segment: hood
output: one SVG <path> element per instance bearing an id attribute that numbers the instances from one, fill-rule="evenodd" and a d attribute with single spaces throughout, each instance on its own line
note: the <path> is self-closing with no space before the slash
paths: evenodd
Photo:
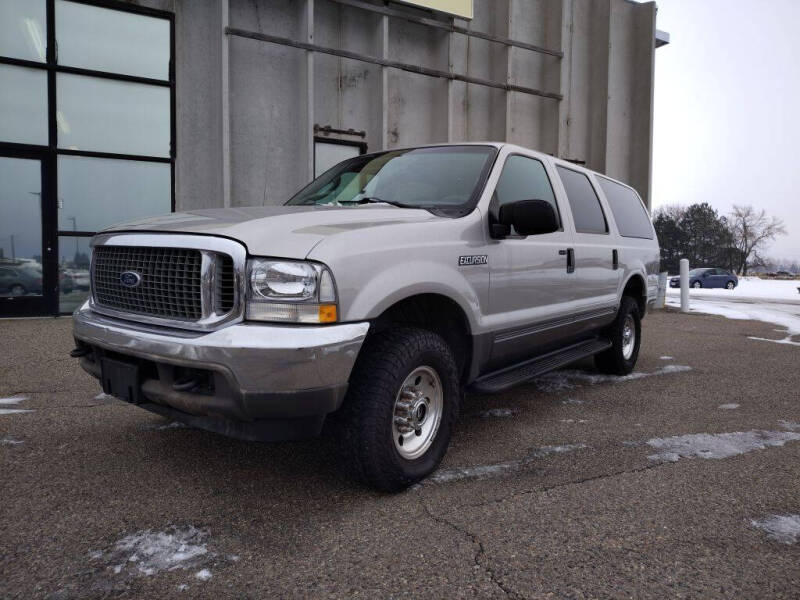
<path id="1" fill-rule="evenodd" d="M 304 259 L 317 244 L 327 237 L 342 233 L 367 228 L 373 228 L 408 223 L 418 223 L 445 219 L 422 209 L 407 209 L 384 205 L 374 204 L 352 207 L 320 206 L 281 206 L 247 207 L 190 211 L 122 223 L 109 228 L 102 232 L 121 232 L 184 233 L 222 236 L 242 242 L 250 255 Z"/>

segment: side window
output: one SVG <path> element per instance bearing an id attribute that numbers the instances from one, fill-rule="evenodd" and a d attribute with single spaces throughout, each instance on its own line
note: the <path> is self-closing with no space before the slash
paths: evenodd
<path id="1" fill-rule="evenodd" d="M 598 198 L 587 176 L 576 171 L 558 166 L 557 170 L 565 188 L 576 228 L 577 233 L 596 233 L 603 234 L 608 233 L 607 222 Z"/>
<path id="2" fill-rule="evenodd" d="M 648 214 L 638 195 L 631 189 L 598 175 L 597 179 L 608 201 L 621 236 L 628 237 L 650 239 L 654 239 L 654 231 Z"/>
<path id="3" fill-rule="evenodd" d="M 551 204 L 560 220 L 559 212 L 552 187 L 544 166 L 539 160 L 519 155 L 512 155 L 507 158 L 495 190 L 495 195 L 498 201 L 498 206 L 521 200 L 544 200 Z"/>

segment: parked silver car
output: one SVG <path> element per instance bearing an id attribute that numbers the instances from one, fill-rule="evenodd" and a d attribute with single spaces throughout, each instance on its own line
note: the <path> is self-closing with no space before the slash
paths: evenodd
<path id="1" fill-rule="evenodd" d="M 435 146 L 387 151 L 352 158 L 327 171 L 282 206 L 197 211 L 120 225 L 93 239 L 92 296 L 74 315 L 75 351 L 84 369 L 101 380 L 104 391 L 194 426 L 252 440 L 288 439 L 319 433 L 327 420 L 339 438 L 345 462 L 360 479 L 382 490 L 399 490 L 434 471 L 447 449 L 464 391 L 498 392 L 592 354 L 600 371 L 624 375 L 634 369 L 641 341 L 640 322 L 656 292 L 660 250 L 646 208 L 633 188 L 570 163 L 514 145 L 490 143 Z"/>

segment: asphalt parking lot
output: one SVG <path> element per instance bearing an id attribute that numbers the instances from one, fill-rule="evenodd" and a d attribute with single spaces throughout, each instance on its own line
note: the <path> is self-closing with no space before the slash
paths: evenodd
<path id="1" fill-rule="evenodd" d="M 785 337 L 773 324 L 658 311 L 647 317 L 637 376 L 621 380 L 598 377 L 590 361 L 499 396 L 468 397 L 452 445 L 439 473 L 423 484 L 398 495 L 381 495 L 358 486 L 340 474 L 328 439 L 277 445 L 245 443 L 173 425 L 150 413 L 99 394 L 98 385 L 67 355 L 71 347 L 69 318 L 1 321 L 0 377 L 0 597 L 359 597 L 512 598 L 657 597 L 796 598 L 800 593 L 800 542 L 794 543 L 792 516 L 800 513 L 800 347 L 748 339 Z"/>

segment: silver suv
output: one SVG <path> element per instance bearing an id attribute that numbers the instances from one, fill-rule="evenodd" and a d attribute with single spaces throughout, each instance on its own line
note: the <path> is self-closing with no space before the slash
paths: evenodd
<path id="1" fill-rule="evenodd" d="M 659 249 L 646 208 L 633 188 L 565 161 L 510 144 L 488 143 L 409 148 L 363 155 L 335 165 L 281 206 L 192 211 L 116 226 L 93 239 L 91 298 L 74 313 L 75 351 L 83 368 L 102 382 L 103 391 L 189 425 L 249 440 L 283 440 L 318 434 L 326 422 L 339 440 L 346 464 L 360 480 L 382 490 L 400 490 L 434 471 L 446 451 L 465 391 L 497 393 L 584 357 L 593 356 L 599 371 L 622 375 L 634 369 L 641 341 L 640 321 L 657 288 Z"/>

